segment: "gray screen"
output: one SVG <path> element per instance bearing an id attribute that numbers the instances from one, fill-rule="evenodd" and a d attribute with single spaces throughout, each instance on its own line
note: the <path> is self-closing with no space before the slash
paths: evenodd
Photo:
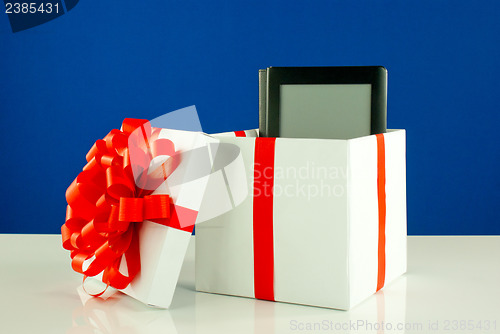
<path id="1" fill-rule="evenodd" d="M 303 84 L 298 85 L 281 85 L 280 90 L 280 136 L 294 138 L 320 138 L 347 139 L 369 135 L 371 131 L 371 84 Z"/>

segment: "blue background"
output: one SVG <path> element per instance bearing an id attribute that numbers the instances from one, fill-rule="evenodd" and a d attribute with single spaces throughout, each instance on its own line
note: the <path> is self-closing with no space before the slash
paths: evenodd
<path id="1" fill-rule="evenodd" d="M 65 214 L 65 190 L 84 165 L 84 156 L 94 141 L 120 125 L 124 117 L 153 118 L 195 103 L 205 132 L 217 132 L 258 127 L 258 88 L 257 69 L 269 66 L 383 65 L 389 70 L 388 127 L 407 129 L 408 234 L 500 234 L 499 155 L 498 145 L 500 78 L 500 1 L 301 1 L 208 1 L 99 1 L 81 0 L 75 8 L 58 18 L 28 30 L 12 33 L 7 15 L 0 12 L 0 90 L 2 162 L 0 166 L 2 192 L 0 233 L 59 233 Z"/>

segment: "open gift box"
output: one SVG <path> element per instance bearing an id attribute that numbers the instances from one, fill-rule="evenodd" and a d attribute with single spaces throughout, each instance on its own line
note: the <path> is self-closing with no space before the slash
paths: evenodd
<path id="1" fill-rule="evenodd" d="M 166 308 L 170 305 L 191 235 L 212 169 L 212 156 L 216 155 L 218 140 L 202 133 L 154 128 L 145 120 L 125 119 L 121 130 L 112 130 L 104 139 L 96 141 L 87 155 L 87 164 L 67 190 L 66 197 L 68 203 L 66 221 L 61 230 L 64 248 L 71 251 L 72 266 L 75 271 L 84 275 L 84 281 L 92 277 L 105 283 L 102 290 L 92 295 L 101 295 L 110 286 L 119 290 L 149 305 Z"/>
<path id="2" fill-rule="evenodd" d="M 196 289 L 200 291 L 347 310 L 359 303 L 399 276 L 406 272 L 406 193 L 405 130 L 390 130 L 386 133 L 346 140 L 316 139 L 218 137 L 220 142 L 236 145 L 240 150 L 244 166 L 243 175 L 227 174 L 229 184 L 234 180 L 245 180 L 248 195 L 233 209 L 196 225 Z"/>

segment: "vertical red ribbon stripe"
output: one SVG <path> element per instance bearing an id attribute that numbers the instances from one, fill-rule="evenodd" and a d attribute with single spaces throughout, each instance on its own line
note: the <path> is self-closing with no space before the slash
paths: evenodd
<path id="1" fill-rule="evenodd" d="M 246 137 L 246 135 L 245 131 L 234 131 L 236 137 Z"/>
<path id="2" fill-rule="evenodd" d="M 255 142 L 254 171 L 253 217 L 253 235 L 254 257 L 254 280 L 255 298 L 274 301 L 274 256 L 273 233 L 273 198 L 275 143 L 276 138 L 266 138 L 258 137 Z"/>
<path id="3" fill-rule="evenodd" d="M 386 216 L 386 193 L 385 188 L 386 184 L 385 161 L 385 143 L 383 134 L 376 134 L 377 144 L 377 177 L 378 199 L 379 230 L 378 237 L 378 268 L 377 291 L 383 287 L 385 283 L 385 269 L 386 265 L 385 250 L 386 238 L 385 234 Z"/>

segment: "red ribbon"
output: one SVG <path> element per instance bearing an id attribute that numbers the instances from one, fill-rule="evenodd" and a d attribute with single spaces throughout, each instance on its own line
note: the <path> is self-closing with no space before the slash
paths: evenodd
<path id="1" fill-rule="evenodd" d="M 169 139 L 157 139 L 159 129 L 152 131 L 147 120 L 125 119 L 122 126 L 122 131 L 114 129 L 104 139 L 96 141 L 86 156 L 87 164 L 66 191 L 67 207 L 65 224 L 61 228 L 63 247 L 71 252 L 72 268 L 86 277 L 93 276 L 103 273 L 103 283 L 118 289 L 124 289 L 140 271 L 140 262 L 137 225 L 131 223 L 149 220 L 166 226 L 170 225 L 171 211 L 176 211 L 168 195 L 150 195 L 167 178 L 178 165 L 173 144 Z M 148 173 L 149 164 L 154 156 L 167 155 L 173 158 L 164 163 L 155 171 Z M 120 267 L 124 258 L 128 273 L 120 273 Z"/>
<path id="2" fill-rule="evenodd" d="M 236 137 L 246 137 L 246 135 L 245 131 L 234 131 Z"/>
<path id="3" fill-rule="evenodd" d="M 377 291 L 383 287 L 385 283 L 385 271 L 386 267 L 385 246 L 386 240 L 385 236 L 386 214 L 386 195 L 385 188 L 386 184 L 385 165 L 385 143 L 383 134 L 376 134 L 377 144 L 377 182 L 378 204 L 379 223 L 378 252 L 378 268 L 377 287 Z"/>
<path id="4" fill-rule="evenodd" d="M 274 301 L 274 256 L 273 233 L 273 198 L 275 143 L 276 138 L 270 138 L 258 137 L 255 141 L 254 176 L 253 217 L 254 269 L 254 282 L 255 298 Z"/>
<path id="5" fill-rule="evenodd" d="M 255 143 L 254 167 L 253 224 L 254 268 L 254 282 L 255 298 L 274 301 L 274 255 L 273 232 L 273 194 L 274 178 L 275 138 L 267 138 L 257 137 Z M 385 268 L 386 264 L 385 251 L 386 199 L 385 184 L 385 146 L 383 134 L 377 134 L 377 185 L 379 222 L 378 247 L 378 261 L 377 292 L 385 285 Z"/>

